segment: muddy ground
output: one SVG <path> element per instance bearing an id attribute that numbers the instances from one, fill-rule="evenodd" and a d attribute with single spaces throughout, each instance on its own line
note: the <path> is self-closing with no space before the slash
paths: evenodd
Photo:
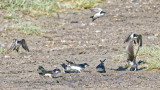
<path id="1" fill-rule="evenodd" d="M 36 20 L 26 19 L 31 21 L 39 25 L 48 30 L 47 34 L 37 35 L 26 35 L 14 32 L 14 30 L 4 30 L 1 28 L 1 33 L 0 43 L 5 45 L 9 45 L 13 38 L 22 39 L 20 38 L 25 38 L 29 47 L 30 52 L 26 52 L 21 48 L 19 53 L 15 52 L 15 51 L 5 55 L 1 55 L 0 64 L 0 89 L 3 90 L 9 89 L 12 90 L 35 89 L 42 90 L 46 89 L 59 90 L 119 90 L 160 90 L 160 70 L 152 70 L 148 71 L 144 69 L 137 71 L 121 70 L 117 70 L 119 66 L 124 66 L 126 63 L 126 57 L 122 60 L 118 61 L 114 61 L 113 57 L 114 58 L 124 53 L 125 49 L 125 45 L 123 42 L 125 36 L 131 32 L 142 34 L 143 38 L 143 46 L 160 45 L 160 0 L 110 0 L 101 4 L 97 7 L 103 8 L 107 12 L 105 16 L 96 20 L 93 22 L 89 17 L 94 14 L 88 10 L 68 10 L 64 13 L 60 13 L 60 18 L 50 16 L 46 17 L 42 17 Z M 49 70 L 57 68 L 55 67 L 61 68 L 60 64 L 64 63 L 66 59 L 77 63 L 81 63 L 85 62 L 91 65 L 86 69 L 91 72 L 74 73 L 70 74 L 60 73 L 62 77 L 56 78 L 43 77 L 38 75 L 37 69 L 40 64 Z M 107 72 L 102 74 L 96 72 L 95 68 L 99 63 L 99 59 L 106 59 L 105 65 Z M 3 19 L 5 11 L 1 10 L 1 27 L 5 23 L 17 23 L 13 20 L 9 20 Z M 78 21 L 78 23 L 70 23 L 75 21 Z M 137 59 L 143 60 L 143 58 L 139 58 Z"/>

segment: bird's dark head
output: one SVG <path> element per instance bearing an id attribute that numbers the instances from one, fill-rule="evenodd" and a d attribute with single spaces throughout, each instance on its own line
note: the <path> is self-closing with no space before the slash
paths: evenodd
<path id="1" fill-rule="evenodd" d="M 54 73 L 58 73 L 62 71 L 61 70 L 57 68 L 53 70 L 56 72 Z"/>
<path id="2" fill-rule="evenodd" d="M 107 12 L 101 11 L 100 14 L 105 14 Z"/>
<path id="3" fill-rule="evenodd" d="M 134 33 L 132 33 L 130 37 L 134 39 L 137 39 L 139 35 Z"/>
<path id="4" fill-rule="evenodd" d="M 139 35 L 137 34 L 132 34 L 134 35 L 132 36 L 137 38 Z"/>
<path id="5" fill-rule="evenodd" d="M 63 63 L 63 64 L 60 65 L 65 69 L 67 68 L 67 65 Z"/>

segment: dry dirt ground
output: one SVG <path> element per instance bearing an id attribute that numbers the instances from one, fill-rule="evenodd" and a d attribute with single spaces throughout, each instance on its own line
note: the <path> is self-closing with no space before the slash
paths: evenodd
<path id="1" fill-rule="evenodd" d="M 160 90 L 160 70 L 154 70 L 148 71 L 144 69 L 137 71 L 131 71 L 127 70 L 123 71 L 119 71 L 117 70 L 119 66 L 123 66 L 126 64 L 126 60 L 125 56 L 124 59 L 119 61 L 114 61 L 113 58 L 124 53 L 125 49 L 125 45 L 123 42 L 125 36 L 131 32 L 142 34 L 143 38 L 143 46 L 160 45 L 160 37 L 158 36 L 160 33 L 160 0 L 133 0 L 136 2 L 129 2 L 132 0 L 110 0 L 97 6 L 102 8 L 107 12 L 105 16 L 96 20 L 93 23 L 89 17 L 94 14 L 87 10 L 68 10 L 64 13 L 60 13 L 60 18 L 52 17 L 42 17 L 36 20 L 32 20 L 37 24 L 41 25 L 49 31 L 45 34 L 39 35 L 27 35 L 16 33 L 11 30 L 0 30 L 1 34 L 0 43 L 4 43 L 6 45 L 10 44 L 13 38 L 22 39 L 20 38 L 25 38 L 30 49 L 30 52 L 26 52 L 21 48 L 19 53 L 14 51 L 9 54 L 5 55 L 1 55 L 0 60 L 0 89 L 4 90 L 8 89 L 13 90 L 33 89 L 42 90 L 46 89 L 59 90 L 121 90 Z M 37 69 L 40 64 L 49 70 L 57 68 L 55 67 L 61 68 L 60 64 L 64 63 L 66 59 L 77 63 L 81 63 L 85 62 L 91 65 L 86 69 L 92 72 L 87 72 L 67 74 L 63 73 L 59 74 L 63 77 L 56 78 L 52 78 L 44 77 L 38 75 Z M 96 72 L 95 68 L 99 63 L 99 59 L 106 59 L 105 65 L 107 72 L 102 74 Z M 3 11 L 1 11 L 1 26 L 3 26 L 3 23 L 16 22 L 2 19 L 4 18 Z M 78 21 L 78 23 L 70 23 L 74 21 Z M 143 57 L 138 59 L 143 60 Z"/>

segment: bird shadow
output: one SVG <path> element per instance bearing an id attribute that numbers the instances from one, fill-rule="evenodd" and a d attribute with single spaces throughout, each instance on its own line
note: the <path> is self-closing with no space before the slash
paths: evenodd
<path id="1" fill-rule="evenodd" d="M 116 69 L 112 69 L 112 70 L 119 71 L 125 71 L 129 68 L 121 66 L 120 66 Z M 146 69 L 146 67 L 142 67 L 137 70 L 137 71 L 141 70 Z"/>
<path id="2" fill-rule="evenodd" d="M 146 69 L 146 67 L 142 67 L 138 69 L 138 71 L 141 70 Z"/>
<path id="3" fill-rule="evenodd" d="M 117 71 L 126 71 L 128 69 L 126 67 L 120 66 L 116 69 L 114 70 Z"/>

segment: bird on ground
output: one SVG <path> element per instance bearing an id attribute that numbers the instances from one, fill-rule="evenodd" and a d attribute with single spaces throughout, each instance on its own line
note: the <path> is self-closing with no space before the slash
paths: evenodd
<path id="1" fill-rule="evenodd" d="M 131 35 L 130 33 L 124 41 L 124 43 L 128 43 L 126 47 L 127 59 L 128 62 L 130 66 L 131 66 L 130 71 L 137 71 L 138 70 L 136 60 L 137 54 L 139 50 L 140 47 L 142 47 L 142 35 L 133 33 L 131 33 Z M 138 49 L 137 50 L 135 55 L 134 53 L 134 44 L 138 44 Z"/>
<path id="2" fill-rule="evenodd" d="M 17 50 L 15 51 L 19 52 L 19 49 L 21 45 L 23 49 L 29 52 L 29 49 L 25 40 L 25 39 L 20 40 L 14 39 L 13 40 L 13 41 L 10 46 L 8 50 L 8 51 L 12 51 Z"/>
<path id="3" fill-rule="evenodd" d="M 67 60 L 65 61 L 69 64 L 64 64 L 64 63 L 60 65 L 64 68 L 64 72 L 67 73 L 75 73 L 76 72 L 77 73 L 82 71 L 88 66 L 90 66 L 86 63 L 81 64 L 77 64 L 73 62 Z"/>
<path id="4" fill-rule="evenodd" d="M 93 8 L 89 9 L 93 12 L 95 12 L 97 13 L 90 17 L 91 19 L 92 17 L 92 21 L 96 20 L 96 19 L 101 17 L 105 15 L 106 11 L 105 13 L 101 8 Z"/>
<path id="5" fill-rule="evenodd" d="M 57 76 L 57 73 L 61 72 L 61 70 L 57 68 L 53 70 L 45 70 L 43 66 L 39 66 L 37 70 L 39 71 L 39 75 L 53 78 L 57 78 L 56 74 Z"/>
<path id="6" fill-rule="evenodd" d="M 71 61 L 66 60 L 66 62 L 69 62 L 67 63 L 75 66 L 78 66 L 82 68 L 85 68 L 90 65 L 86 64 L 88 63 L 77 64 Z"/>
<path id="7" fill-rule="evenodd" d="M 106 73 L 106 72 L 105 68 L 104 63 L 106 59 L 102 60 L 104 61 L 100 60 L 100 64 L 96 67 L 97 71 L 97 72 L 102 73 Z"/>

